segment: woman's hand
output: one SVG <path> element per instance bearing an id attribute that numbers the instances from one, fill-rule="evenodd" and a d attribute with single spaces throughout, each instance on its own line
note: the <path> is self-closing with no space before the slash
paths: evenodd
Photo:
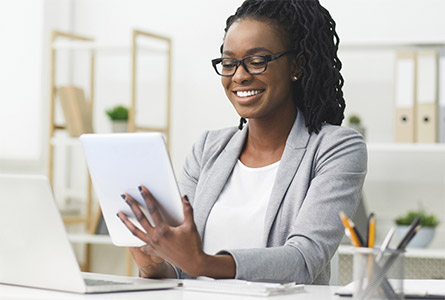
<path id="1" fill-rule="evenodd" d="M 136 263 L 141 269 L 142 275 L 147 275 L 151 277 L 166 267 L 166 260 L 177 266 L 190 275 L 195 276 L 204 275 L 205 269 L 208 265 L 210 257 L 203 252 L 202 242 L 193 219 L 193 209 L 188 201 L 187 196 L 183 196 L 184 223 L 177 227 L 172 227 L 165 223 L 159 211 L 157 202 L 149 191 L 149 190 L 142 186 L 139 188 L 155 226 L 152 226 L 140 208 L 136 200 L 128 194 L 124 194 L 123 197 L 131 209 L 139 223 L 146 232 L 141 230 L 128 220 L 127 216 L 123 213 L 119 211 L 118 215 L 122 221 L 131 232 L 135 236 L 147 244 L 140 248 L 132 248 L 131 252 Z"/>
<path id="2" fill-rule="evenodd" d="M 130 247 L 129 249 L 132 256 L 139 269 L 139 276 L 146 278 L 176 278 L 176 274 L 172 266 L 171 266 L 163 259 L 157 256 L 151 255 L 146 251 L 145 246 L 141 247 Z"/>

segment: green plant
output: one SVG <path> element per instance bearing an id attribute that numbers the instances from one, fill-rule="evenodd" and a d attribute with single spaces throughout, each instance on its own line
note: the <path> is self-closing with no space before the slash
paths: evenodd
<path id="1" fill-rule="evenodd" d="M 411 224 L 413 220 L 417 217 L 420 217 L 420 225 L 424 226 L 425 227 L 436 227 L 439 223 L 439 222 L 435 216 L 431 214 L 432 215 L 428 215 L 423 211 L 409 211 L 406 215 L 399 217 L 395 219 L 395 223 L 398 225 L 404 225 L 406 226 Z"/>
<path id="2" fill-rule="evenodd" d="M 110 109 L 106 110 L 106 113 L 112 121 L 128 121 L 128 119 L 129 111 L 127 107 L 120 105 L 118 105 Z"/>
<path id="3" fill-rule="evenodd" d="M 349 123 L 352 124 L 360 124 L 361 122 L 361 120 L 359 116 L 355 115 L 351 115 L 349 118 Z"/>

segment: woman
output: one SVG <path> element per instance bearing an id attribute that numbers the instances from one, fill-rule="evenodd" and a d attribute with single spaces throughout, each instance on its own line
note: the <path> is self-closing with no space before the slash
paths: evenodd
<path id="1" fill-rule="evenodd" d="M 295 0 L 289 1 L 246 0 L 233 16 L 228 18 L 225 37 L 221 49 L 222 57 L 212 61 L 215 70 L 221 76 L 226 95 L 241 117 L 240 127 L 205 132 L 195 144 L 185 163 L 180 189 L 184 196 L 183 201 L 185 220 L 181 226 L 173 228 L 164 223 L 158 211 L 155 201 L 146 187 L 139 187 L 156 226 L 150 225 L 130 195 L 123 195 L 147 233 L 136 228 L 122 212 L 118 215 L 132 233 L 148 244 L 144 247 L 130 249 L 143 277 L 191 277 L 236 278 L 257 281 L 291 281 L 310 284 L 328 284 L 330 275 L 329 261 L 339 245 L 344 231 L 338 214 L 341 209 L 348 215 L 353 215 L 358 203 L 366 171 L 366 147 L 361 136 L 353 130 L 340 127 L 345 106 L 342 90 L 343 80 L 340 73 L 341 64 L 337 56 L 338 40 L 334 22 L 329 14 L 316 0 L 308 1 Z"/>

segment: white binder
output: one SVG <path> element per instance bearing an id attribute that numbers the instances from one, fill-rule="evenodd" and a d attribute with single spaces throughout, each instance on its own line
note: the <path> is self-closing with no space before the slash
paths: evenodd
<path id="1" fill-rule="evenodd" d="M 438 87 L 439 91 L 438 102 L 438 141 L 441 143 L 445 143 L 445 49 L 442 49 L 439 54 L 439 64 Z"/>
<path id="2" fill-rule="evenodd" d="M 417 54 L 417 92 L 416 123 L 415 140 L 419 143 L 433 143 L 437 142 L 437 87 L 438 53 L 434 50 L 429 50 L 425 51 L 419 51 Z"/>
<path id="3" fill-rule="evenodd" d="M 400 143 L 411 143 L 415 142 L 415 108 L 416 86 L 416 56 L 414 51 L 397 52 L 395 68 L 395 74 L 396 78 L 395 83 L 395 124 L 394 141 Z"/>

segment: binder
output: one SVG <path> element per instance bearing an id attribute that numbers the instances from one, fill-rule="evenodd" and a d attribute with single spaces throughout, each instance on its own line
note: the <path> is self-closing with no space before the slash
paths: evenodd
<path id="1" fill-rule="evenodd" d="M 416 135 L 415 140 L 419 143 L 437 143 L 437 84 L 438 62 L 438 53 L 434 50 L 430 50 L 428 51 L 419 51 L 417 54 L 417 94 L 416 101 L 417 99 L 416 118 Z"/>
<path id="2" fill-rule="evenodd" d="M 69 135 L 73 137 L 77 137 L 84 133 L 93 133 L 92 122 L 92 116 L 90 108 L 85 98 L 83 90 L 81 88 L 73 86 L 63 86 L 58 89 L 58 94 L 64 115 L 65 119 L 65 126 L 68 131 Z"/>
<path id="3" fill-rule="evenodd" d="M 445 49 L 442 49 L 439 53 L 439 63 L 438 86 L 439 93 L 438 100 L 438 141 L 441 143 L 445 143 Z"/>
<path id="4" fill-rule="evenodd" d="M 402 52 L 398 52 L 396 56 L 395 73 L 395 125 L 394 140 L 398 143 L 411 143 L 415 142 L 415 119 L 416 75 L 416 55 L 414 51 L 404 51 Z"/>

